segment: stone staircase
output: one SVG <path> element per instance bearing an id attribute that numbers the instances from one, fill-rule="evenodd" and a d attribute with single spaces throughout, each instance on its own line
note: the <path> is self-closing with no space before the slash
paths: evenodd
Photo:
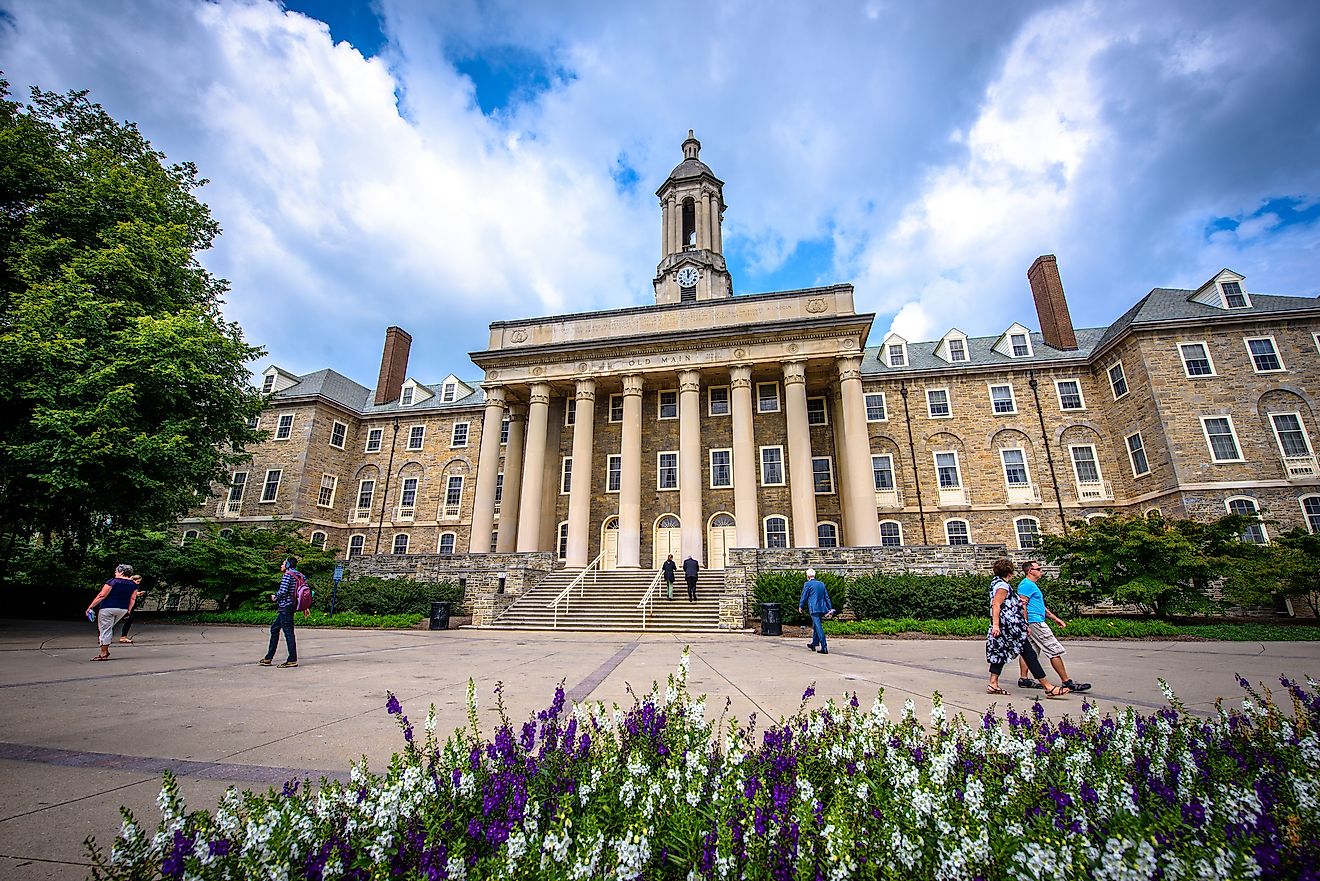
<path id="1" fill-rule="evenodd" d="M 698 602 L 689 603 L 681 574 L 676 581 L 673 600 L 666 599 L 663 580 L 659 585 L 643 626 L 642 610 L 637 608 L 655 576 L 655 570 L 620 570 L 589 573 L 581 586 L 573 589 L 566 604 L 560 603 L 557 617 L 552 602 L 579 575 L 582 570 L 560 570 L 550 574 L 543 582 L 513 602 L 489 627 L 493 629 L 660 632 L 719 631 L 719 588 L 722 582 L 718 575 L 704 573 L 698 582 Z"/>

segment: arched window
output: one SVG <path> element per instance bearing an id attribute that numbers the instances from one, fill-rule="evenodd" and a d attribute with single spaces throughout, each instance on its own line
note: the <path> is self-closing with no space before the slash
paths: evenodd
<path id="1" fill-rule="evenodd" d="M 565 560 L 567 555 L 568 535 L 568 521 L 563 521 L 558 526 L 557 556 L 559 560 Z"/>
<path id="2" fill-rule="evenodd" d="M 903 544 L 901 524 L 896 521 L 888 520 L 879 522 L 881 546 L 892 547 L 900 546 Z"/>
<path id="3" fill-rule="evenodd" d="M 227 540 L 231 538 L 234 530 L 226 528 L 219 531 L 219 538 Z"/>
<path id="4" fill-rule="evenodd" d="M 681 205 L 682 245 L 684 250 L 691 250 L 697 248 L 696 217 L 696 210 L 695 201 L 690 197 L 683 200 Z"/>
<path id="5" fill-rule="evenodd" d="M 838 546 L 838 529 L 835 523 L 829 522 L 820 522 L 817 528 L 818 547 L 825 548 L 834 548 Z"/>
<path id="6" fill-rule="evenodd" d="M 1302 507 L 1308 530 L 1312 533 L 1320 533 L 1320 495 L 1310 495 L 1301 497 L 1299 501 Z"/>
<path id="7" fill-rule="evenodd" d="M 720 513 L 713 517 L 710 524 L 712 528 L 726 528 L 735 526 L 735 520 L 729 513 Z"/>
<path id="8" fill-rule="evenodd" d="M 314 547 L 321 550 L 324 550 L 327 537 L 325 532 L 321 531 L 315 531 L 310 535 L 309 543 Z"/>
<path id="9" fill-rule="evenodd" d="M 1033 549 L 1039 547 L 1040 539 L 1039 520 L 1033 517 L 1024 517 L 1014 520 L 1015 528 L 1019 549 Z"/>
<path id="10" fill-rule="evenodd" d="M 950 519 L 945 522 L 946 539 L 949 545 L 966 545 L 970 544 L 970 530 L 968 521 L 961 519 Z"/>
<path id="11" fill-rule="evenodd" d="M 438 552 L 441 555 L 451 555 L 454 553 L 456 538 L 456 534 L 452 532 L 446 532 L 439 535 Z"/>
<path id="12" fill-rule="evenodd" d="M 1252 517 L 1257 517 L 1259 513 L 1259 507 L 1255 499 L 1248 497 L 1235 497 L 1226 500 L 1226 508 L 1229 513 Z M 1245 527 L 1241 534 L 1241 540 L 1257 544 L 1268 544 L 1268 537 L 1263 523 L 1256 522 Z"/>
<path id="13" fill-rule="evenodd" d="M 765 548 L 784 548 L 788 547 L 787 532 L 787 519 L 780 516 L 772 516 L 765 519 L 764 523 L 765 537 Z"/>
<path id="14" fill-rule="evenodd" d="M 409 541 L 409 535 L 406 533 L 399 533 L 394 536 L 391 554 L 396 555 L 405 555 L 408 553 Z"/>
<path id="15" fill-rule="evenodd" d="M 350 537 L 347 554 L 348 557 L 355 557 L 364 555 L 365 536 L 361 534 L 357 534 Z"/>
<path id="16" fill-rule="evenodd" d="M 680 528 L 681 524 L 679 518 L 673 515 L 665 515 L 657 522 L 657 528 L 663 529 Z"/>
<path id="17" fill-rule="evenodd" d="M 200 533 L 194 529 L 189 529 L 184 532 L 181 541 L 181 545 L 185 544 L 189 541 L 196 539 Z"/>

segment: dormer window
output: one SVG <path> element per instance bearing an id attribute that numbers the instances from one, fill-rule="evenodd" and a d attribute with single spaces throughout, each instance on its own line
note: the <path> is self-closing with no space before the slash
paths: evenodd
<path id="1" fill-rule="evenodd" d="M 962 362 L 967 360 L 967 351 L 965 342 L 961 339 L 953 338 L 948 341 L 949 360 L 952 362 Z"/>
<path id="2" fill-rule="evenodd" d="M 276 376 L 273 372 L 265 376 L 262 388 L 262 394 L 270 394 L 275 384 Z"/>
<path id="3" fill-rule="evenodd" d="M 403 389 L 400 400 L 400 406 L 411 406 L 414 399 L 414 387 L 410 386 Z"/>
<path id="4" fill-rule="evenodd" d="M 1013 357 L 1025 357 L 1030 355 L 1029 337 L 1025 334 L 1019 333 L 1010 335 L 1010 344 Z"/>
<path id="5" fill-rule="evenodd" d="M 456 390 L 456 383 L 452 382 L 446 382 L 443 387 L 442 396 L 442 402 L 447 403 L 453 402 L 455 400 Z"/>
<path id="6" fill-rule="evenodd" d="M 900 367 L 905 366 L 907 361 L 905 345 L 898 343 L 888 345 L 887 350 L 888 365 L 892 367 Z"/>
<path id="7" fill-rule="evenodd" d="M 993 351 L 1006 357 L 1014 358 L 1033 357 L 1033 350 L 1030 332 L 1025 326 L 1015 322 L 1006 329 L 993 346 Z"/>
<path id="8" fill-rule="evenodd" d="M 1251 305 L 1239 282 L 1235 281 L 1229 281 L 1221 284 L 1225 308 L 1246 308 Z"/>

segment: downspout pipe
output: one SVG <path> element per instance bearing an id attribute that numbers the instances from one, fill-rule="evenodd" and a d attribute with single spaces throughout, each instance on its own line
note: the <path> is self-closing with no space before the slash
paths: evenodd
<path id="1" fill-rule="evenodd" d="M 388 503 L 388 493 L 392 471 L 392 466 L 397 446 L 397 437 L 399 429 L 399 421 L 397 417 L 393 420 L 393 431 L 391 447 L 387 468 L 386 478 L 382 495 L 382 507 L 378 525 L 373 555 L 379 555 L 381 536 Z"/>
<path id="2" fill-rule="evenodd" d="M 919 518 L 923 540 L 923 545 L 929 545 L 925 518 L 923 497 L 917 464 L 908 399 L 909 389 L 904 382 L 900 387 L 900 393 L 903 400 L 905 420 L 909 444 L 909 454 L 911 459 L 918 504 Z"/>
<path id="3" fill-rule="evenodd" d="M 1068 527 L 1062 502 L 1058 479 L 1046 428 L 1038 390 L 1039 384 L 1033 371 L 1028 371 L 1029 382 L 1037 414 L 1048 467 L 1056 500 L 1056 504 L 1063 533 L 1068 534 Z"/>

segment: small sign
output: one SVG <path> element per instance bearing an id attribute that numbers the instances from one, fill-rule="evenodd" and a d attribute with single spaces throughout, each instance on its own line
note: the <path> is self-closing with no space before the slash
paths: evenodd
<path id="1" fill-rule="evenodd" d="M 336 563 L 333 573 L 333 581 L 337 583 L 341 581 L 343 577 L 344 567 L 343 563 Z"/>

